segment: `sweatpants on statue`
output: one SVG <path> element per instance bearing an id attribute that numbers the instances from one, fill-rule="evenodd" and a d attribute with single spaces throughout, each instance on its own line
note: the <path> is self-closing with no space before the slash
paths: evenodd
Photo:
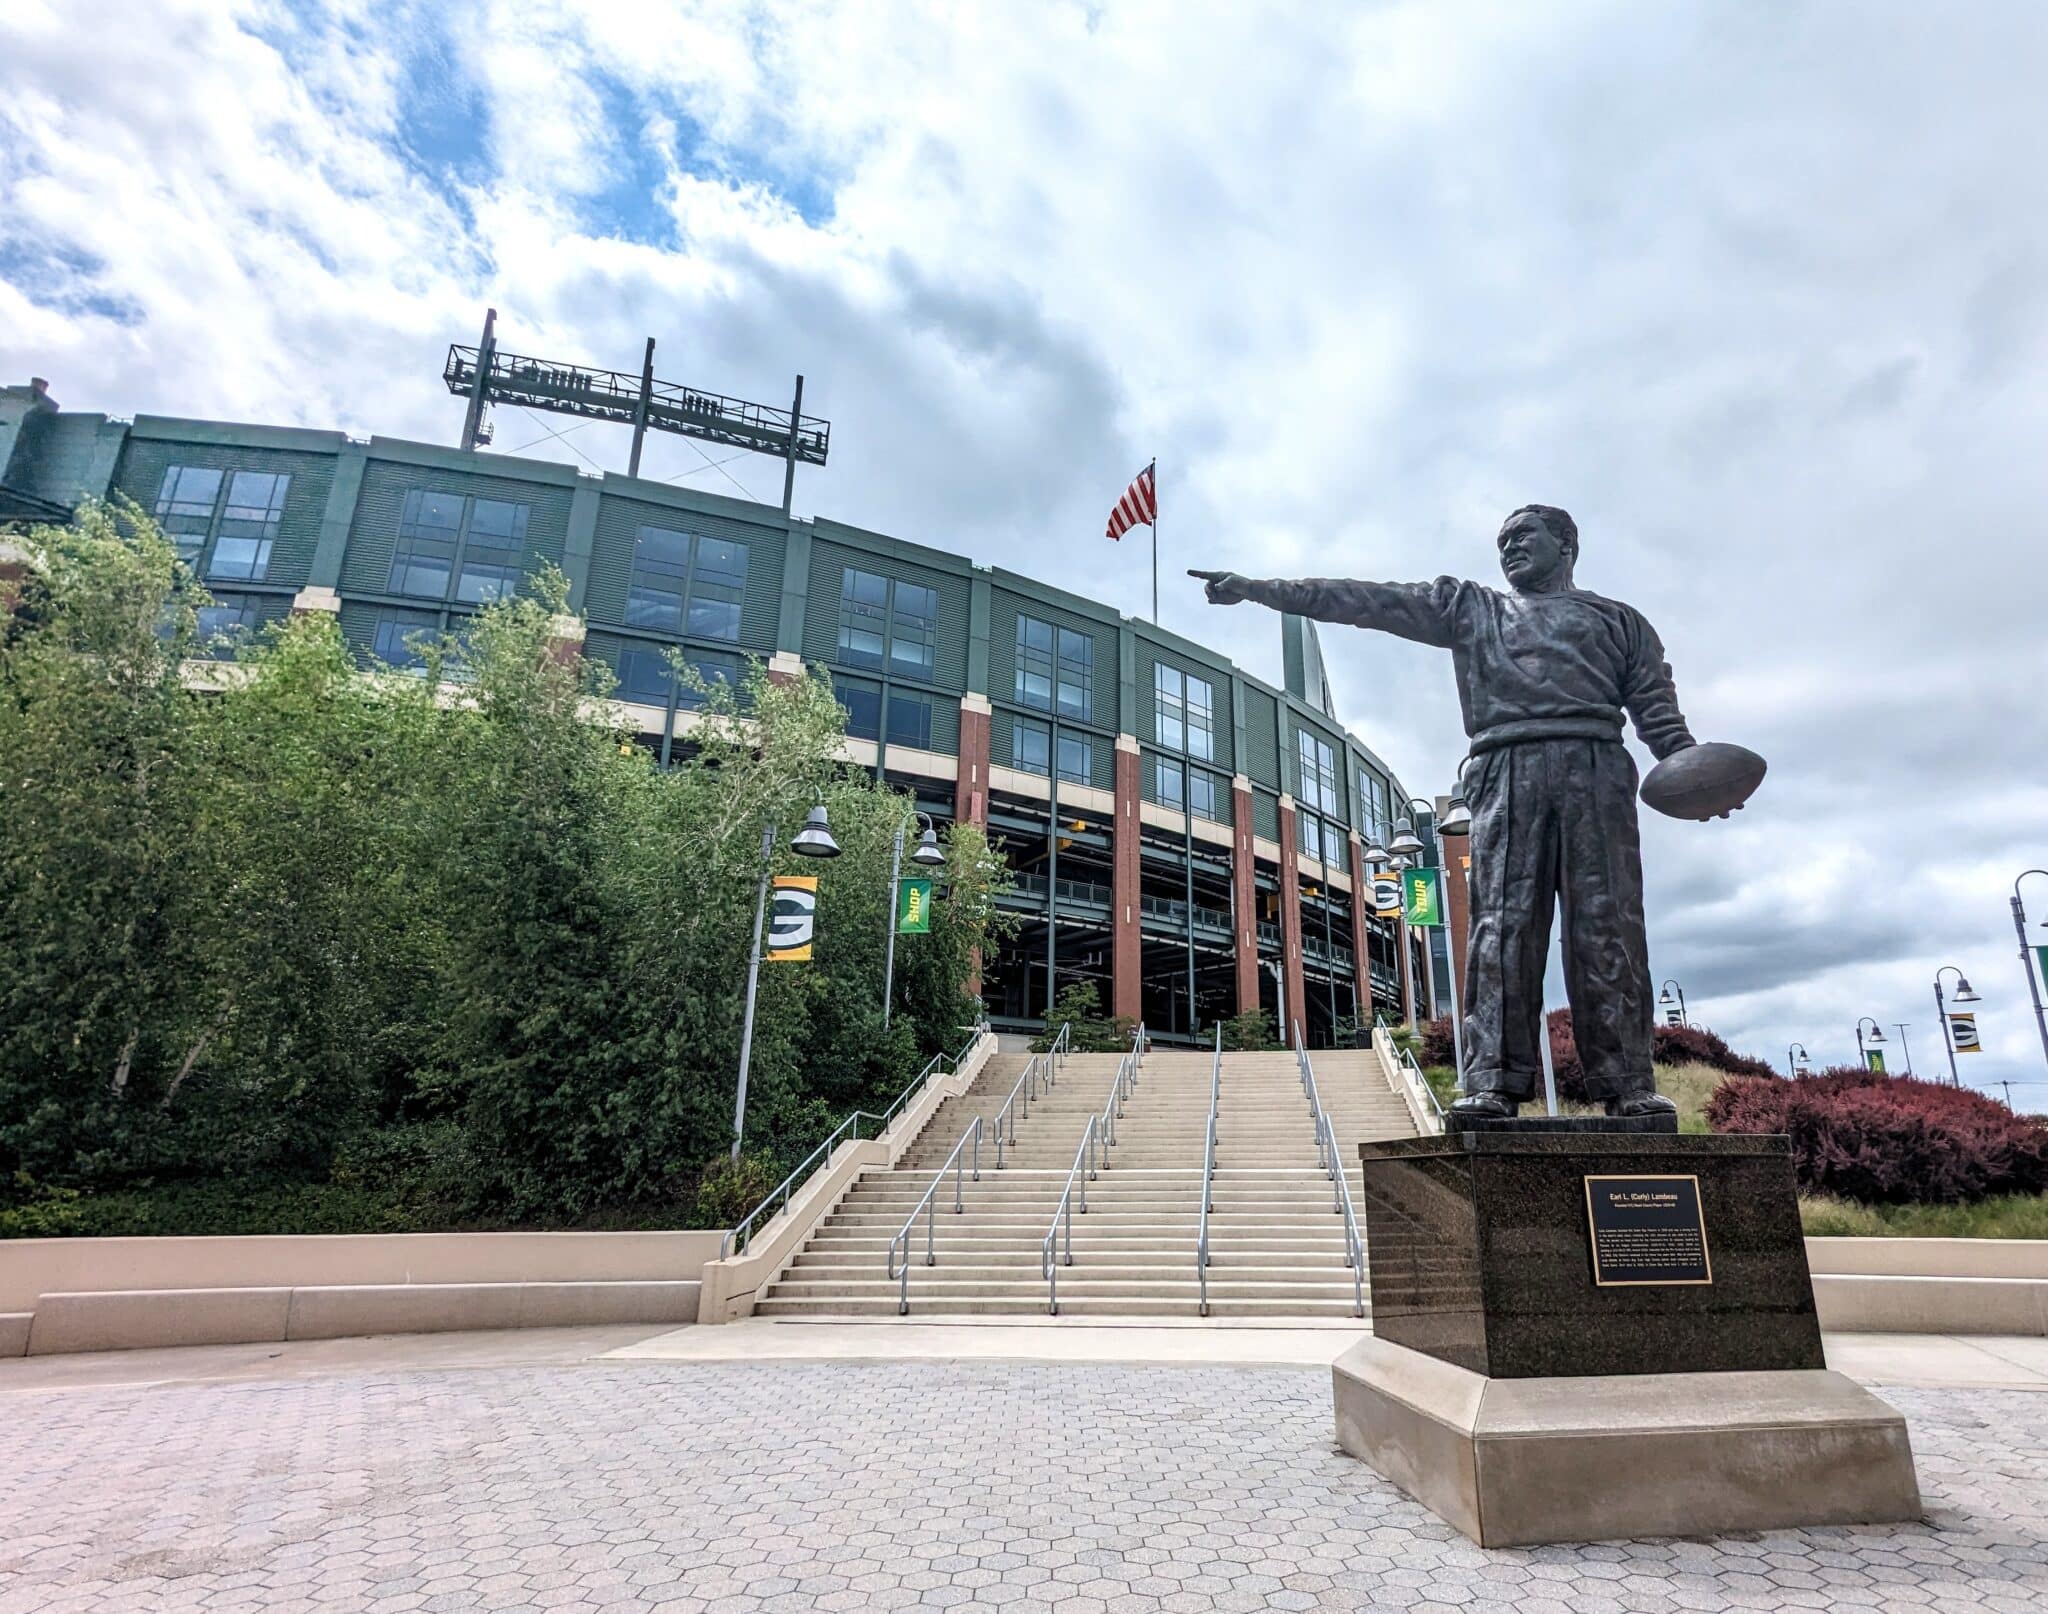
<path id="1" fill-rule="evenodd" d="M 1470 1092 L 1494 1090 L 1526 1101 L 1540 1082 L 1544 984 L 1554 906 L 1562 911 L 1565 980 L 1588 1096 L 1601 1100 L 1654 1090 L 1653 1037 L 1636 810 L 1637 768 L 1621 742 L 1574 737 L 1521 741 L 1478 753 L 1467 761 L 1462 788 L 1472 817 L 1470 927 L 1464 1001 L 1465 1089 Z"/>

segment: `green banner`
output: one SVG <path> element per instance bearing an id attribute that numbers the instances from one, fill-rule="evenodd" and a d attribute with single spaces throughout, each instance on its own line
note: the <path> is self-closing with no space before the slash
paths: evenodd
<path id="1" fill-rule="evenodd" d="M 929 932 L 933 882 L 930 878 L 907 878 L 899 882 L 896 922 L 898 934 L 921 934 Z"/>
<path id="2" fill-rule="evenodd" d="M 1440 872 L 1436 867 L 1412 867 L 1402 871 L 1402 882 L 1404 917 L 1409 925 L 1431 927 L 1444 924 Z"/>
<path id="3" fill-rule="evenodd" d="M 1865 1049 L 1865 1057 L 1867 1068 L 1871 1071 L 1877 1073 L 1886 1073 L 1885 1057 L 1881 1049 Z"/>
<path id="4" fill-rule="evenodd" d="M 2033 950 L 2037 958 L 2044 988 L 2048 988 L 2048 945 L 2037 945 Z"/>

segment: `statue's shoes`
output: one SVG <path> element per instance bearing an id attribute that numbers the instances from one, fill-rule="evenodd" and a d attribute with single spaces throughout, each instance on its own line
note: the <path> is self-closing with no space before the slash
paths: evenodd
<path id="1" fill-rule="evenodd" d="M 1518 1114 L 1519 1100 L 1513 1096 L 1497 1090 L 1481 1090 L 1469 1094 L 1453 1103 L 1447 1113 L 1454 1118 L 1512 1118 Z"/>
<path id="2" fill-rule="evenodd" d="M 1676 1114 L 1676 1104 L 1669 1097 L 1653 1091 L 1628 1095 L 1605 1101 L 1605 1113 L 1610 1117 L 1638 1117 L 1656 1115 Z"/>

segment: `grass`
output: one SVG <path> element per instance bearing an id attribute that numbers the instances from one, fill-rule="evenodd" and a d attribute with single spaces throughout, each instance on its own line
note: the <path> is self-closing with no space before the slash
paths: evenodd
<path id="1" fill-rule="evenodd" d="M 1802 1196 L 1800 1206 L 1803 1229 L 1809 1237 L 1851 1237 L 2048 1239 L 2048 1196 L 2005 1195 L 1966 1205 L 1916 1205 L 1882 1206 L 1864 1205 L 1827 1196 Z"/>

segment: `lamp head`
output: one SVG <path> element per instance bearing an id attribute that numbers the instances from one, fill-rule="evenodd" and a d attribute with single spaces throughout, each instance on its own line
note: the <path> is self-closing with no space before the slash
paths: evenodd
<path id="1" fill-rule="evenodd" d="M 1370 866 L 1382 866 L 1393 862 L 1393 854 L 1374 837 L 1369 839 L 1361 854 L 1364 861 Z"/>
<path id="2" fill-rule="evenodd" d="M 1461 793 L 1452 793 L 1447 811 L 1438 824 L 1439 834 L 1461 836 L 1470 834 L 1472 821 L 1468 806 Z"/>
<path id="3" fill-rule="evenodd" d="M 801 856 L 823 859 L 833 858 L 841 854 L 842 849 L 831 833 L 827 810 L 821 801 L 810 810 L 804 826 L 791 842 L 791 850 Z"/>
<path id="4" fill-rule="evenodd" d="M 917 846 L 912 855 L 912 862 L 925 867 L 944 867 L 945 857 L 939 846 L 934 829 L 927 824 L 920 835 Z"/>
<path id="5" fill-rule="evenodd" d="M 1971 987 L 1966 977 L 1958 973 L 1958 983 L 1952 1001 L 1959 1003 L 1975 1003 L 1981 1001 L 1981 997 Z"/>
<path id="6" fill-rule="evenodd" d="M 1423 852 L 1424 846 L 1415 833 L 1412 821 L 1406 815 L 1397 821 L 1395 837 L 1390 844 L 1390 851 L 1397 856 L 1416 856 Z"/>
<path id="7" fill-rule="evenodd" d="M 1871 1045 L 1880 1045 L 1886 1042 L 1880 1027 L 1873 1021 L 1871 1029 L 1865 1038 L 1866 1042 Z"/>

